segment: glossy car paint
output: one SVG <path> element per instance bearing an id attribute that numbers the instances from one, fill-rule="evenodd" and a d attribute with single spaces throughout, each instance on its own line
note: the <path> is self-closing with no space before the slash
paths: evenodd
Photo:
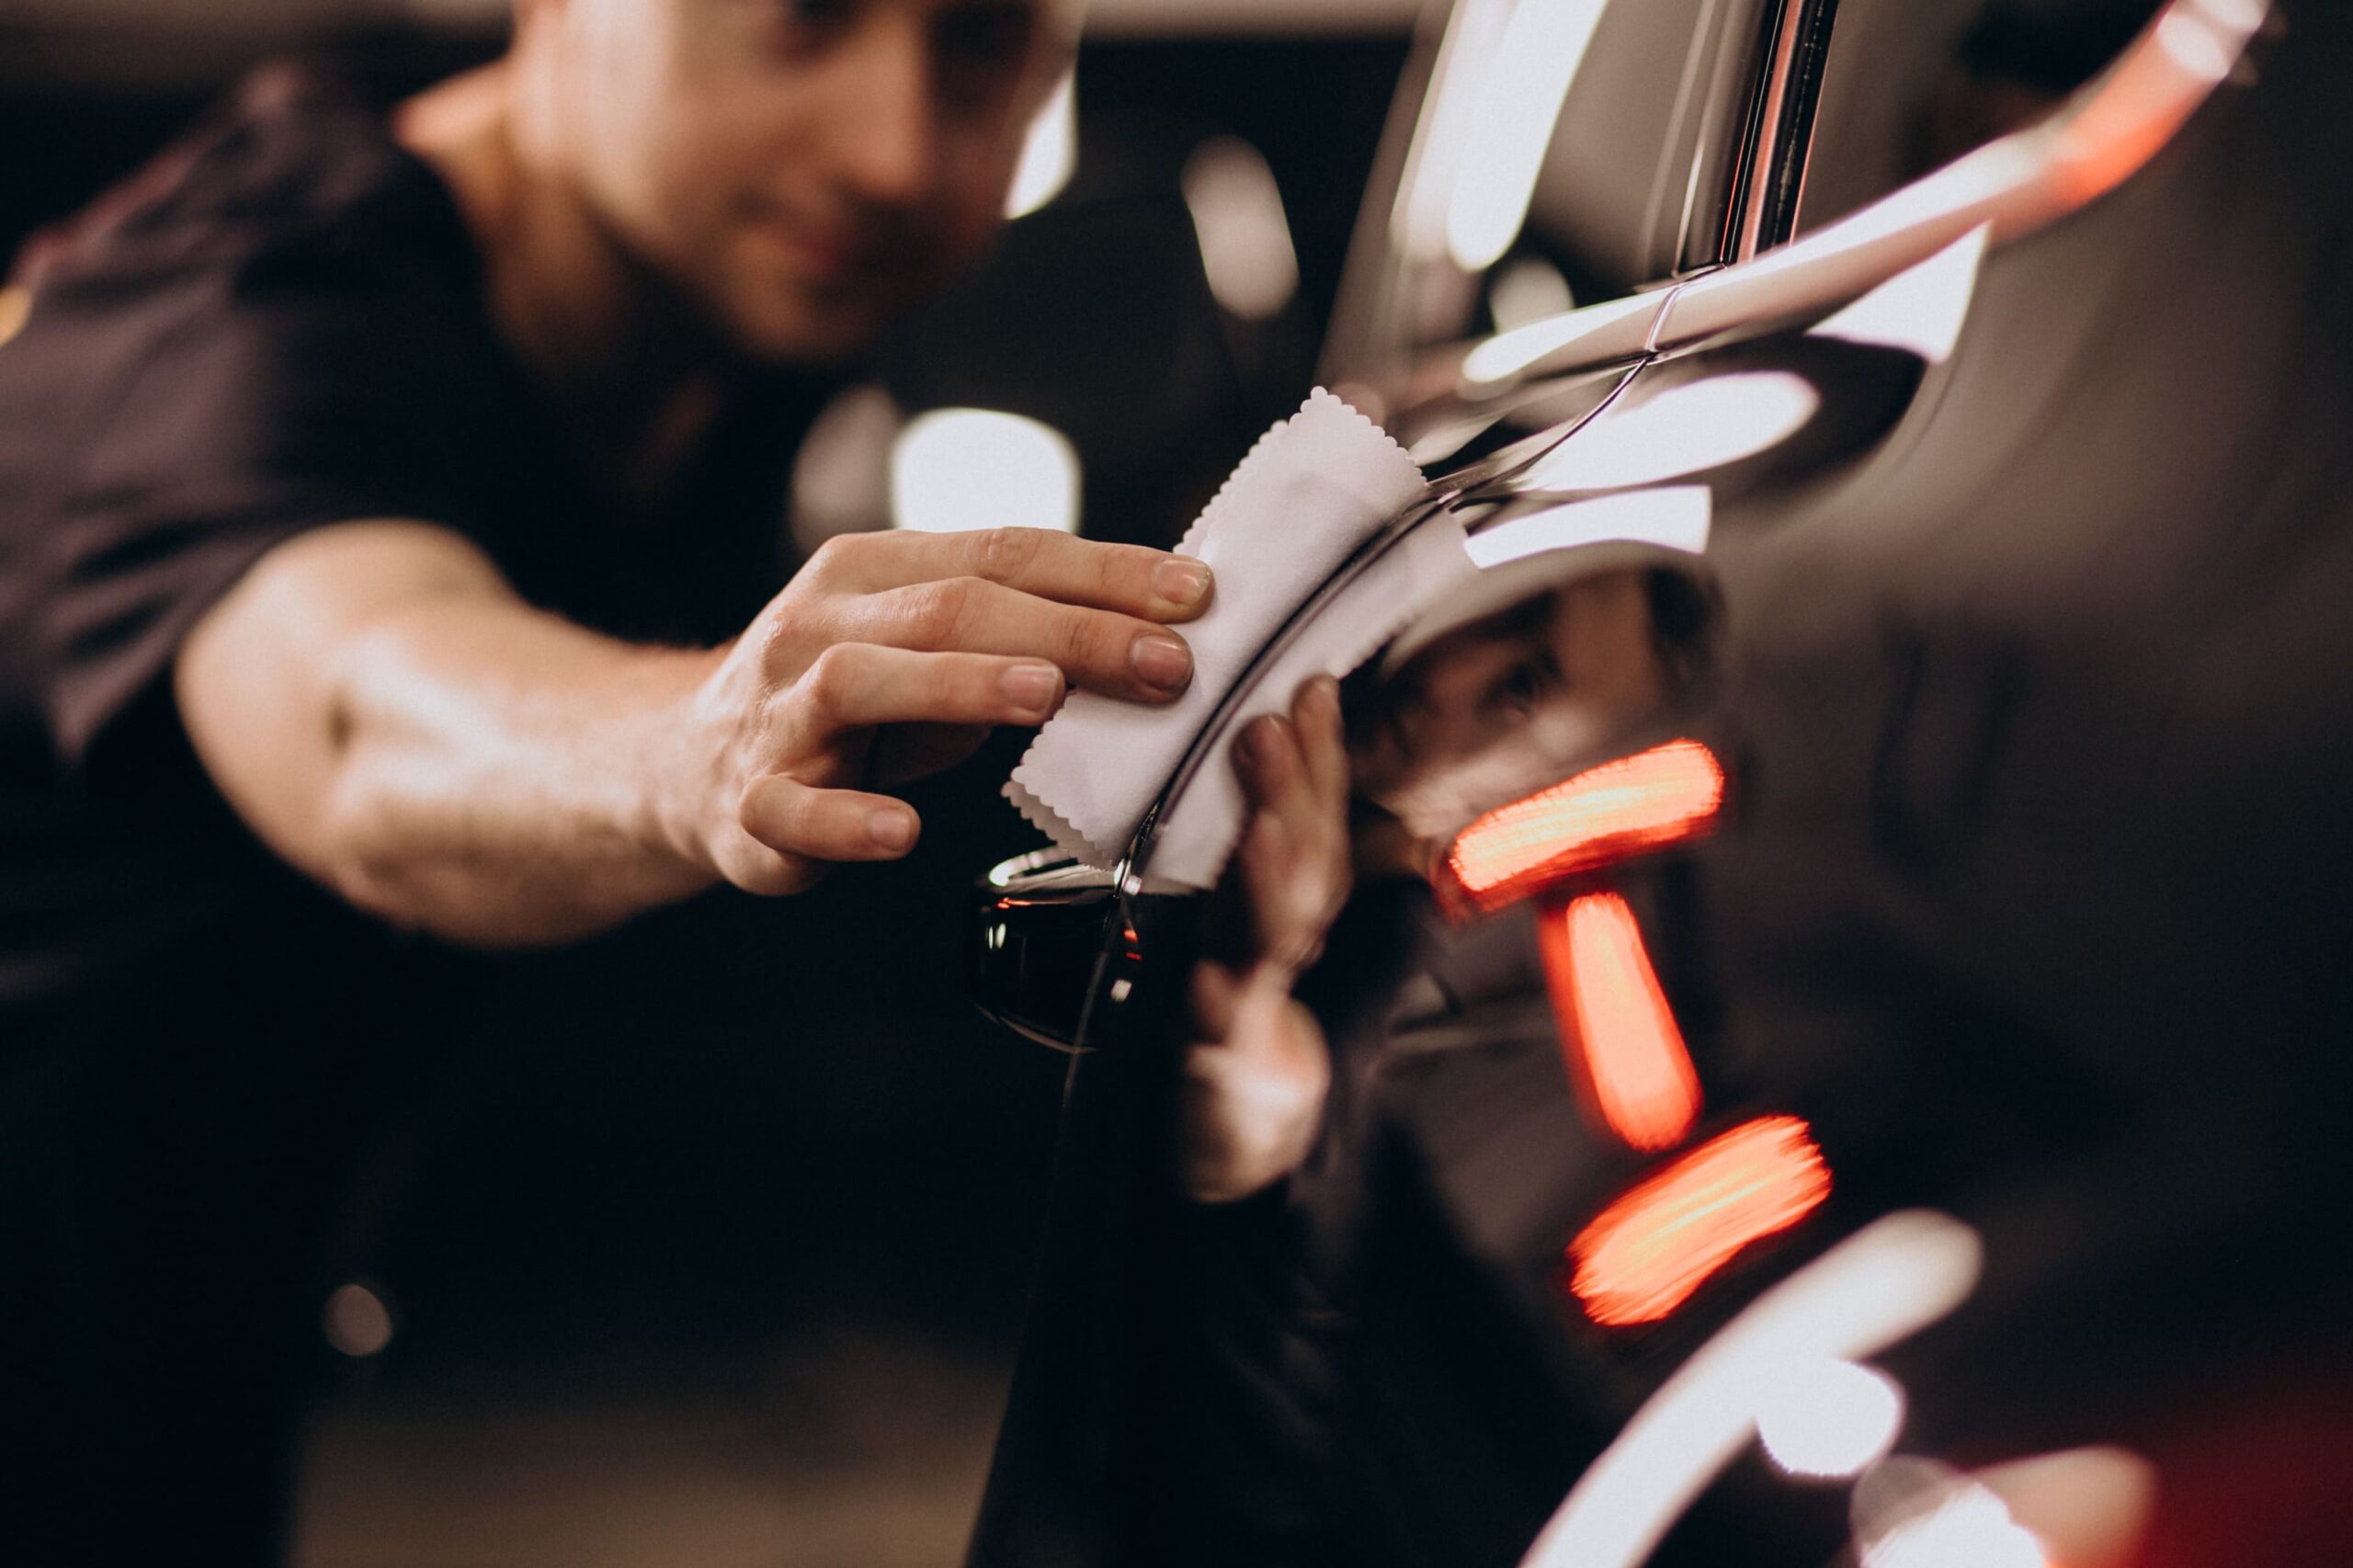
<path id="1" fill-rule="evenodd" d="M 1872 1358 L 1908 1396 L 1901 1448 L 1966 1467 L 2089 1443 L 2121 1443 L 2156 1461 L 2162 1498 L 2141 1555 L 2119 1562 L 2341 1561 L 2347 1541 L 2322 1477 L 2347 1409 L 2342 1336 L 2344 800 L 2352 785 L 2346 131 L 2332 107 L 2353 30 L 2321 6 L 2170 6 L 2137 47 L 2051 119 L 1765 256 L 1612 306 L 1495 379 L 1465 381 L 1435 406 L 1442 420 L 1511 404 L 1564 374 L 1593 389 L 1554 425 L 1463 462 L 1392 537 L 1449 512 L 1478 531 L 1591 496 L 1530 481 L 1678 389 L 1793 377 L 1818 395 L 1795 427 L 1730 457 L 1653 478 L 1706 486 L 1706 654 L 1671 700 L 1544 780 L 1692 736 L 1723 761 L 1724 821 L 1688 842 L 1478 919 L 1449 921 L 1406 880 L 1363 886 L 1305 985 L 1340 1062 L 1322 1145 L 1288 1184 L 1221 1209 L 1179 1202 L 1168 1187 L 1168 1079 L 1203 901 L 1144 897 L 1152 824 L 1102 895 L 1117 911 L 1074 1059 L 1051 1244 L 973 1562 L 1822 1562 L 1864 1548 L 1890 1468 L 1859 1486 L 1796 1481 L 1763 1460 L 1704 1374 L 1790 1302 L 1836 1295 L 1859 1243 L 1885 1247 L 1900 1288 L 1838 1353 Z M 1649 1179 L 1743 1126 L 1795 1118 L 1828 1172 L 1828 1199 L 1717 1261 L 1686 1299 L 1655 1319 L 1612 1325 L 1575 1289 L 1575 1239 Z M 1537 924 L 1583 889 L 1625 901 L 1703 1091 L 1704 1111 L 1677 1153 L 1635 1149 L 1597 1123 L 1563 1066 L 1562 1015 L 1548 999 Z M 1725 1441 L 1668 1418 L 1712 1408 Z M 1346 570 L 1302 611 L 1345 607 Z M 1625 1475 L 1650 1479 L 1590 1533 Z"/>

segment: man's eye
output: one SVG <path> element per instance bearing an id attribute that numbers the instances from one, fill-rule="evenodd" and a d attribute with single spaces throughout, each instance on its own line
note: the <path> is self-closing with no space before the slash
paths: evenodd
<path id="1" fill-rule="evenodd" d="M 779 46 L 789 52 L 838 35 L 854 22 L 858 0 L 774 0 L 772 11 L 774 32 Z"/>
<path id="2" fill-rule="evenodd" d="M 1486 704 L 1490 711 L 1521 717 L 1531 711 L 1552 682 L 1550 673 L 1535 660 L 1524 660 L 1518 663 L 1489 688 Z"/>
<path id="3" fill-rule="evenodd" d="M 985 94 L 1001 83 L 1009 85 L 1026 63 L 1035 32 L 1035 17 L 1029 7 L 991 6 L 957 8 L 940 16 L 934 36 L 943 78 L 951 90 Z"/>

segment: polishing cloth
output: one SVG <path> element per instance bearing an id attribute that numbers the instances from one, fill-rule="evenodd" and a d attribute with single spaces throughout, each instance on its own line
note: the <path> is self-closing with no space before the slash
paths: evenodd
<path id="1" fill-rule="evenodd" d="M 1194 653 L 1194 676 L 1186 692 L 1174 703 L 1154 707 L 1075 692 L 1036 737 L 1005 789 L 1006 797 L 1065 851 L 1096 866 L 1112 866 L 1235 680 L 1276 631 L 1353 551 L 1424 492 L 1424 477 L 1401 449 L 1367 418 L 1319 387 L 1295 414 L 1261 437 L 1179 542 L 1176 552 L 1203 560 L 1216 574 L 1211 608 L 1181 629 Z M 1213 881 L 1241 825 L 1238 790 L 1214 858 L 1198 848 L 1188 858 L 1182 885 L 1205 886 Z M 1275 696 L 1272 682 L 1260 682 L 1270 706 L 1285 702 L 1308 669 Z M 1222 758 L 1212 758 L 1209 773 L 1223 775 Z"/>

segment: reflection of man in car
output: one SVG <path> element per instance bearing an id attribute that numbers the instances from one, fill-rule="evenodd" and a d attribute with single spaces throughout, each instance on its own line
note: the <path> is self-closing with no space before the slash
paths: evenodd
<path id="1" fill-rule="evenodd" d="M 1253 809 L 1224 892 L 1241 906 L 1250 943 L 1240 959 L 1204 960 L 1193 983 L 1197 1042 L 1188 1057 L 1184 1185 L 1197 1198 L 1225 1200 L 1258 1191 L 1295 1166 L 1314 1139 L 1330 1075 L 1329 1053 L 1319 1024 L 1290 994 L 1354 883 L 1390 876 L 1429 877 L 1453 835 L 1481 813 L 1552 781 L 1665 703 L 1699 675 L 1707 606 L 1695 584 L 1674 569 L 1610 566 L 1607 556 L 1585 553 L 1603 568 L 1539 590 L 1500 609 L 1476 584 L 1465 601 L 1439 607 L 1396 640 L 1376 667 L 1362 673 L 1344 739 L 1339 689 L 1324 681 L 1303 687 L 1288 717 L 1261 718 L 1238 741 L 1235 759 Z M 1581 555 L 1565 551 L 1550 574 L 1574 573 Z"/>
<path id="2" fill-rule="evenodd" d="M 1376 699 L 1368 704 L 1349 741 L 1354 788 L 1368 808 L 1394 820 L 1412 847 L 1403 869 L 1426 874 L 1447 838 L 1478 813 L 1549 782 L 1554 771 L 1657 707 L 1693 673 L 1703 608 L 1690 582 L 1676 571 L 1619 569 L 1597 572 L 1462 624 L 1449 626 L 1445 606 L 1390 650 Z M 1393 837 L 1368 823 L 1363 830 L 1378 844 Z"/>
<path id="3" fill-rule="evenodd" d="M 457 951 L 579 940 L 721 883 L 762 895 L 802 890 L 832 863 L 902 858 L 920 826 L 895 788 L 969 753 L 988 725 L 1040 722 L 1070 685 L 1163 700 L 1190 679 L 1188 648 L 1164 629 L 1207 600 L 1199 563 L 1031 530 L 843 540 L 780 585 L 783 463 L 846 357 L 978 253 L 997 222 L 1024 129 L 1066 57 L 1070 17 L 1051 0 L 857 0 L 827 6 L 703 0 L 523 0 L 507 57 L 384 112 L 338 85 L 272 76 L 24 260 L 30 315 L 0 353 L 1 845 L 0 1075 L 0 1559 L 28 1563 L 267 1561 L 277 1533 L 295 1406 L 329 1280 L 313 1277 L 357 1106 L 453 1022 L 483 968 Z M 664 966 L 599 1025 L 646 1051 L 670 1040 L 687 999 Z M 771 1007 L 736 1028 L 790 1039 L 797 976 L 786 949 L 741 939 L 774 973 Z"/>

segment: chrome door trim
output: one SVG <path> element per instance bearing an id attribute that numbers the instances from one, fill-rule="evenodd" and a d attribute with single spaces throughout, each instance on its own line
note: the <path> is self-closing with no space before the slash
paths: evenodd
<path id="1" fill-rule="evenodd" d="M 2090 204 L 2144 167 L 2232 74 L 2271 15 L 2270 0 L 2172 0 L 2114 63 L 2041 122 L 1995 141 L 1801 240 L 1683 282 L 1665 293 L 1588 307 L 1490 339 L 1466 356 L 1460 389 L 1466 399 L 1490 398 L 1529 379 L 1598 368 L 1624 358 L 1636 335 L 1653 351 L 1672 351 L 1733 330 L 1799 317 L 1847 302 L 1987 224 L 1995 245 L 2027 235 Z"/>

